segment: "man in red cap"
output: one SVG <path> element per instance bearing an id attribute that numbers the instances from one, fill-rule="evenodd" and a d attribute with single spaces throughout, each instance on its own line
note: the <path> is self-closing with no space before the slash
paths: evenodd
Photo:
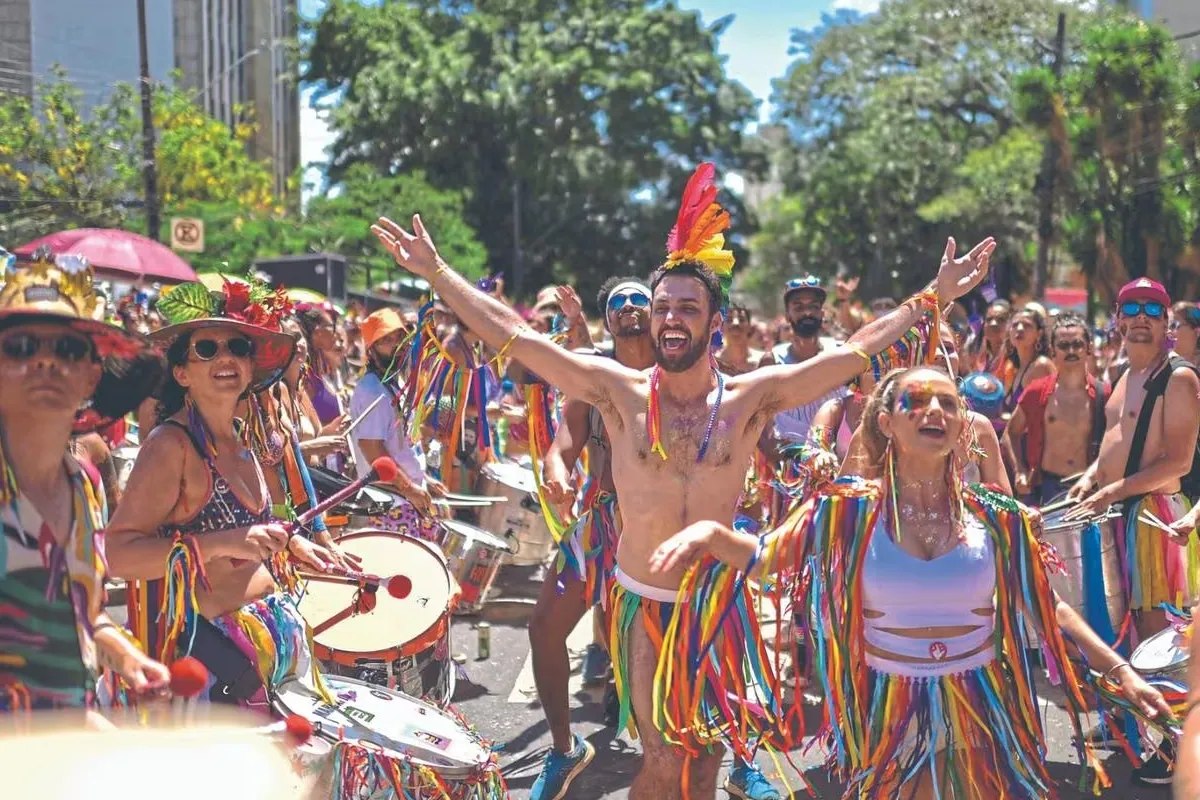
<path id="1" fill-rule="evenodd" d="M 1171 535 L 1146 520 L 1150 515 L 1168 525 L 1186 516 L 1190 502 L 1183 490 L 1192 469 L 1200 423 L 1200 381 L 1193 366 L 1170 351 L 1168 340 L 1168 311 L 1172 302 L 1162 284 L 1148 278 L 1139 278 L 1125 285 L 1118 294 L 1116 318 L 1130 366 L 1115 385 L 1106 406 L 1106 428 L 1097 457 L 1067 495 L 1079 504 L 1066 515 L 1068 520 L 1093 518 L 1120 501 L 1125 510 L 1123 585 L 1129 588 L 1128 609 L 1134 613 L 1139 635 L 1142 639 L 1166 628 L 1165 613 L 1158 607 L 1163 603 L 1191 605 L 1198 576 L 1187 551 L 1198 546 L 1191 538 L 1192 525 Z M 1145 784 L 1170 782 L 1169 764 L 1163 759 L 1152 759 L 1137 771 L 1136 778 Z M 1095 745 L 1108 737 L 1091 735 Z"/>

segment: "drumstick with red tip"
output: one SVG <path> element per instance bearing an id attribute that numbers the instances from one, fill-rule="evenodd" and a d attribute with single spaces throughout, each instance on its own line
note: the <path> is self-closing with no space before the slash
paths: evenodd
<path id="1" fill-rule="evenodd" d="M 347 571 L 342 574 L 325 574 L 298 572 L 298 577 L 305 580 L 360 586 L 374 590 L 382 585 L 389 595 L 397 599 L 404 599 L 411 593 L 412 587 L 411 579 L 404 575 L 395 575 L 387 578 L 365 573 L 356 573 Z"/>
<path id="2" fill-rule="evenodd" d="M 253 729 L 254 734 L 269 735 L 284 734 L 288 743 L 295 747 L 305 744 L 312 738 L 319 725 L 315 726 L 313 722 L 304 717 L 297 714 L 289 714 L 285 719 Z"/>
<path id="3" fill-rule="evenodd" d="M 189 722 L 194 706 L 189 700 L 200 694 L 208 684 L 210 673 L 204 664 L 194 657 L 187 656 L 171 663 L 169 687 L 171 692 L 180 702 L 176 707 L 176 719 L 180 722 Z"/>
<path id="4" fill-rule="evenodd" d="M 342 489 L 326 498 L 285 526 L 289 534 L 293 534 L 303 526 L 309 523 L 321 514 L 355 494 L 368 484 L 377 481 L 391 483 L 398 475 L 399 469 L 391 457 L 381 456 L 372 462 L 371 469 L 368 473 L 352 482 Z"/>

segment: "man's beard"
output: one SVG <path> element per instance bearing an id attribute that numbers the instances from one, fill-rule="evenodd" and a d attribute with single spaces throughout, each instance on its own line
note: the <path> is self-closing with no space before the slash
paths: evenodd
<path id="1" fill-rule="evenodd" d="M 822 320 L 808 317 L 802 317 L 792 322 L 791 326 L 795 334 L 802 337 L 812 337 L 818 334 L 822 326 Z"/>
<path id="2" fill-rule="evenodd" d="M 696 364 L 708 349 L 708 339 L 701 339 L 693 342 L 687 350 L 679 354 L 666 355 L 662 349 L 659 341 L 655 340 L 655 350 L 656 364 L 667 372 L 684 372 Z"/>
<path id="3" fill-rule="evenodd" d="M 614 338 L 630 338 L 644 335 L 648 332 L 646 326 L 641 318 L 635 316 L 629 322 L 619 321 L 617 326 L 609 331 Z"/>

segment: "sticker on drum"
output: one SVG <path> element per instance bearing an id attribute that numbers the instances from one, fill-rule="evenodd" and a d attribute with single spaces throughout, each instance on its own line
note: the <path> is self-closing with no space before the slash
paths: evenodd
<path id="1" fill-rule="evenodd" d="M 353 606 L 359 589 L 357 585 L 308 581 L 298 609 L 314 631 L 315 653 L 320 660 L 340 665 L 355 674 L 362 669 L 387 675 L 389 669 L 410 694 L 443 705 L 449 702 L 453 687 L 453 667 L 449 659 L 450 609 L 457 590 L 444 558 L 433 544 L 401 534 L 376 530 L 360 530 L 338 538 L 339 547 L 362 559 L 362 570 L 386 579 L 395 575 L 405 575 L 411 582 L 411 591 L 403 598 L 395 598 L 382 587 L 374 593 L 376 604 L 373 610 L 336 619 Z M 411 659 L 402 666 L 395 664 L 402 659 Z"/>
<path id="2" fill-rule="evenodd" d="M 1130 658 L 1130 663 L 1136 671 L 1145 675 L 1160 675 L 1177 673 L 1186 670 L 1189 660 L 1190 644 L 1185 634 L 1172 628 L 1168 628 L 1146 639 L 1134 651 Z"/>
<path id="3" fill-rule="evenodd" d="M 335 741 L 341 739 L 353 744 L 373 744 L 392 758 L 406 758 L 415 763 L 431 767 L 445 778 L 467 778 L 490 762 L 490 752 L 480 739 L 455 718 L 431 705 L 395 692 L 352 679 L 326 676 L 326 683 L 335 700 L 335 705 L 329 705 L 300 680 L 285 681 L 275 692 L 275 704 L 287 713 L 297 714 L 309 720 L 319 734 Z"/>

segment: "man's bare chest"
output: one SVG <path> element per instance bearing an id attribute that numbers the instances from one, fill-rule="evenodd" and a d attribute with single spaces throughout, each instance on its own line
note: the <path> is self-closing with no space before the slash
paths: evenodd
<path id="1" fill-rule="evenodd" d="M 1076 429 L 1075 428 L 1085 429 L 1089 427 L 1091 416 L 1091 401 L 1086 391 L 1068 391 L 1056 390 L 1047 403 L 1044 420 L 1047 427 Z"/>

